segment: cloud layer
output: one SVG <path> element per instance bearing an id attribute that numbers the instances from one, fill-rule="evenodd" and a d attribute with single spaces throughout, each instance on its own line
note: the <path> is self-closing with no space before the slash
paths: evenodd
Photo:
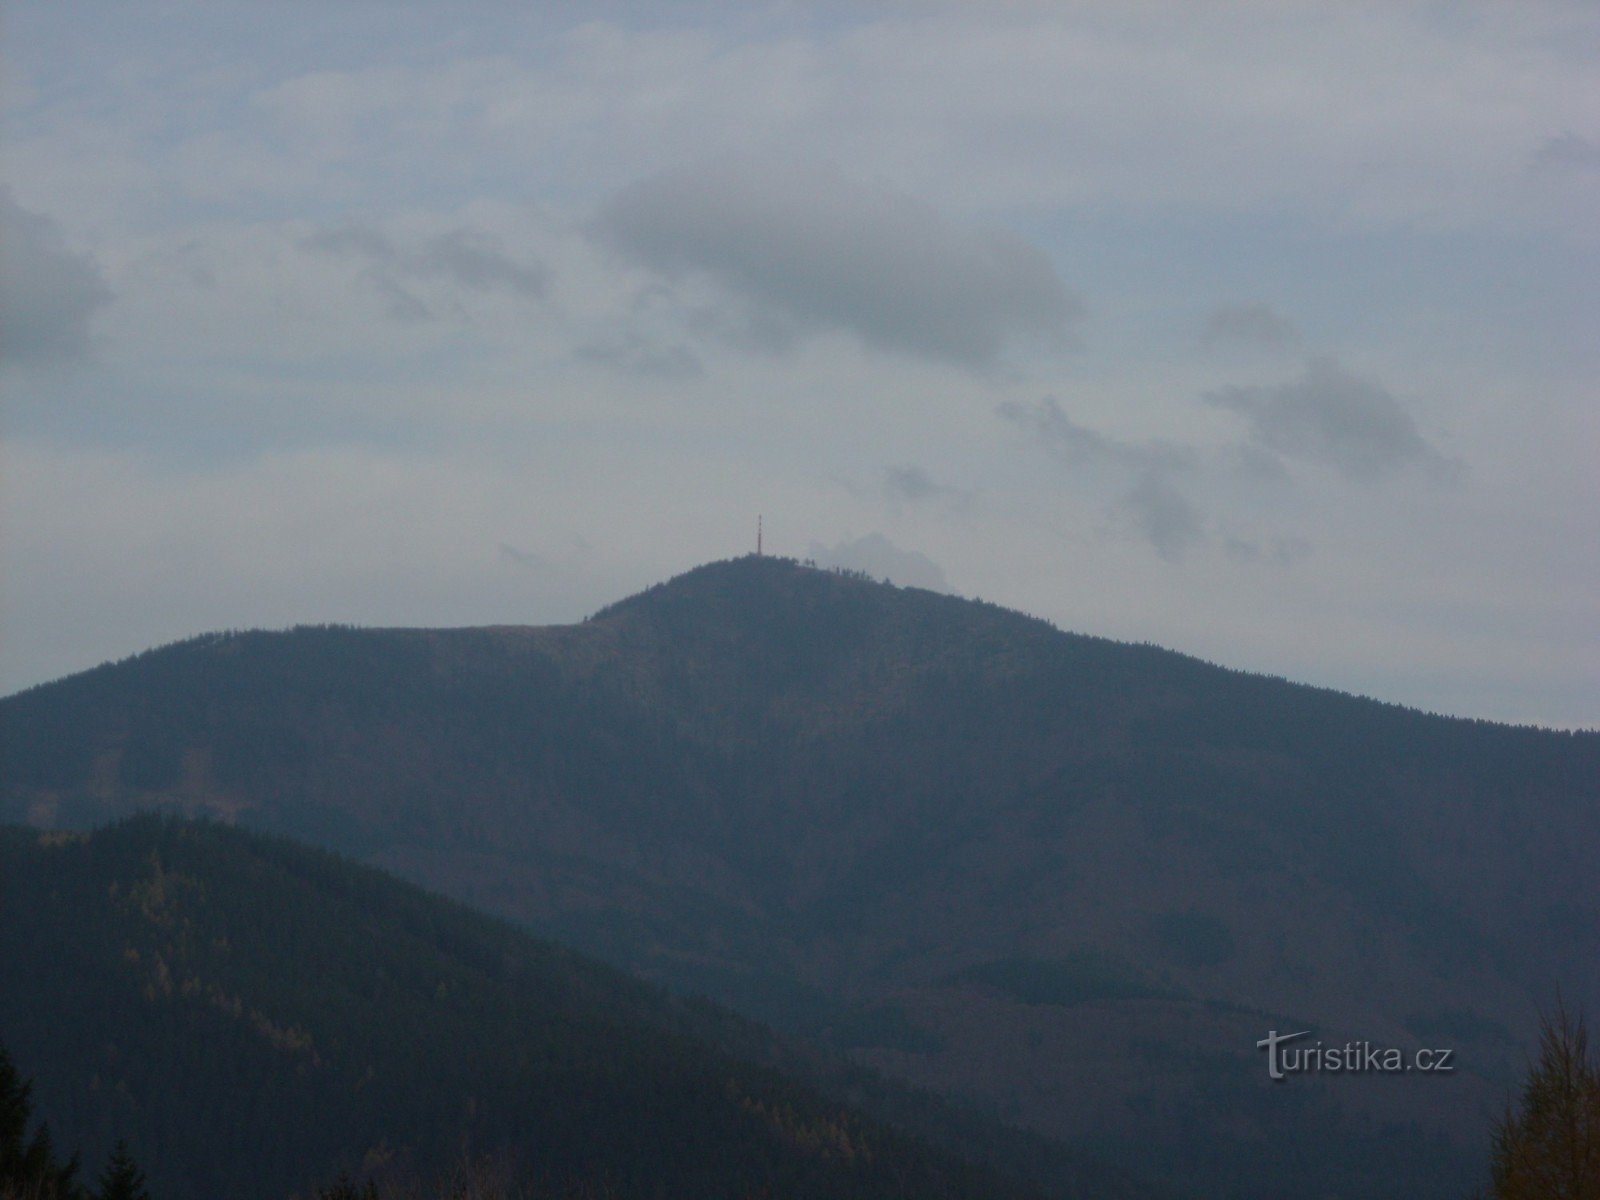
<path id="1" fill-rule="evenodd" d="M 0 187 L 0 362 L 48 362 L 80 356 L 89 348 L 89 321 L 94 312 L 113 298 L 97 265 L 87 256 L 68 250 L 52 220 L 18 205 L 8 188 Z"/>
<path id="2" fill-rule="evenodd" d="M 1264 303 L 1218 305 L 1207 315 L 1202 331 L 1202 340 L 1208 344 L 1239 343 L 1267 347 L 1280 347 L 1292 345 L 1298 340 L 1298 333 L 1293 323 Z"/>
<path id="3" fill-rule="evenodd" d="M 942 592 L 950 591 L 942 569 L 923 553 L 898 547 L 880 532 L 872 532 L 861 537 L 842 541 L 832 546 L 811 542 L 806 555 L 819 565 L 863 572 L 876 579 L 886 579 L 900 586 L 915 587 Z"/>
<path id="4" fill-rule="evenodd" d="M 1204 536 L 1204 522 L 1196 509 L 1173 481 L 1175 476 L 1192 472 L 1200 459 L 1194 450 L 1162 439 L 1134 442 L 1111 437 L 1072 420 L 1053 396 L 1031 403 L 1007 401 L 997 407 L 996 414 L 1029 433 L 1036 442 L 1069 468 L 1114 467 L 1120 491 L 1110 510 L 1127 523 L 1165 559 L 1176 562 Z"/>
<path id="5" fill-rule="evenodd" d="M 602 208 L 593 226 L 596 236 L 632 259 L 672 279 L 695 274 L 709 277 L 757 309 L 765 320 L 797 330 L 847 330 L 871 345 L 981 369 L 995 366 L 1009 337 L 1028 336 L 1065 340 L 1084 311 L 1042 251 L 1012 233 L 973 229 L 949 223 L 928 205 L 894 191 L 859 184 L 824 163 L 732 156 L 651 176 L 621 191 Z"/>
<path id="6" fill-rule="evenodd" d="M 1353 375 L 1329 357 L 1310 359 L 1300 380 L 1270 387 L 1229 387 L 1205 393 L 1205 402 L 1244 416 L 1252 439 L 1260 447 L 1284 455 L 1326 465 L 1353 480 L 1368 481 L 1389 477 L 1409 466 L 1426 465 L 1446 474 L 1455 469 L 1422 435 L 1394 395 L 1375 380 Z"/>
<path id="7" fill-rule="evenodd" d="M 317 231 L 300 239 L 300 247 L 311 252 L 355 259 L 362 264 L 365 276 L 388 300 L 390 314 L 399 319 L 430 319 L 436 314 L 415 291 L 415 284 L 441 282 L 453 287 L 478 292 L 502 291 L 524 300 L 538 300 L 547 292 L 548 273 L 544 265 L 520 262 L 507 253 L 495 238 L 467 228 L 455 228 L 419 239 L 414 245 L 403 245 L 382 229 L 369 224 L 347 223 Z"/>

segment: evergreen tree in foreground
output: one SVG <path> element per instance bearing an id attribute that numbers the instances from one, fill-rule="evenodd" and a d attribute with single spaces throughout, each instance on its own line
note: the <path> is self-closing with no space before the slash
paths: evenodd
<path id="1" fill-rule="evenodd" d="M 152 1200 L 146 1188 L 144 1175 L 132 1158 L 125 1141 L 119 1140 L 101 1177 L 96 1200 Z"/>
<path id="2" fill-rule="evenodd" d="M 31 1083 L 22 1079 L 4 1047 L 0 1044 L 0 1200 L 22 1197 L 41 1200 L 76 1200 L 78 1193 L 73 1181 L 78 1165 L 76 1155 L 64 1165 L 56 1162 L 48 1129 L 42 1122 L 30 1140 L 27 1133 L 31 1115 Z"/>
<path id="3" fill-rule="evenodd" d="M 1542 1021 L 1540 1057 L 1524 1088 L 1520 1110 L 1507 1112 L 1496 1130 L 1492 1171 L 1494 1200 L 1600 1200 L 1600 1063 L 1591 1056 L 1587 1029 L 1581 1015 L 1574 1019 L 1559 1005 L 1555 1015 Z"/>

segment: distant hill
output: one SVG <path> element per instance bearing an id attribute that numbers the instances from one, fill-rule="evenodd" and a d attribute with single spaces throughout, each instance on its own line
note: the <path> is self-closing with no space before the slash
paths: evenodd
<path id="1" fill-rule="evenodd" d="M 730 1043 L 769 1058 L 784 1052 L 769 1034 L 703 1005 L 688 1004 L 460 906 L 329 854 L 214 825 L 145 816 L 86 836 L 0 828 L 0 1033 L 23 1073 L 35 1075 L 35 1104 L 58 1140 L 99 1160 L 117 1137 L 127 1137 L 164 1200 L 281 1200 L 331 1182 L 337 1171 L 410 1179 L 446 1173 L 464 1158 L 484 1157 L 552 1195 L 592 1196 L 997 1197 L 1042 1197 L 942 1155 L 775 1071 L 729 1053 Z M 1110 1172 L 1080 1164 L 1076 1181 L 1056 1194 L 1113 1197 L 1143 1195 Z"/>
<path id="2" fill-rule="evenodd" d="M 1538 1004 L 1599 996 L 1600 738 L 1449 719 L 1210 665 L 1168 651 L 1075 635 L 998 607 L 749 556 L 700 568 L 567 627 L 455 630 L 308 629 L 199 638 L 0 700 L 0 815 L 44 827 L 82 827 L 148 807 L 202 813 L 335 846 L 678 988 L 692 988 L 1037 1130 L 1217 1195 L 1454 1196 L 1476 1181 L 1490 1120 L 1521 1068 Z M 1451 1047 L 1461 1068 L 1451 1079 L 1346 1077 L 1269 1082 L 1255 1040 L 1292 1026 L 1328 1040 Z"/>

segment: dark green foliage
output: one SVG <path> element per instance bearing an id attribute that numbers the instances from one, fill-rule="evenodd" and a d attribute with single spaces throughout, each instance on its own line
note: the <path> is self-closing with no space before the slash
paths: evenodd
<path id="1" fill-rule="evenodd" d="M 33 1065 L 50 1068 L 51 1106 L 87 1145 L 137 1137 L 159 1196 L 181 1200 L 218 1196 L 278 1200 L 328 1178 L 339 1164 L 375 1159 L 424 1175 L 442 1170 L 467 1147 L 513 1160 L 524 1178 L 538 1186 L 604 1182 L 622 1194 L 745 1195 L 767 1188 L 785 1196 L 868 1200 L 876 1196 L 1003 1197 L 1025 1195 L 765 1069 L 736 1060 L 711 1045 L 729 1018 L 667 995 L 366 868 L 321 853 L 219 827 L 144 817 L 84 838 L 0 828 L 0 957 L 24 984 L 0 992 L 0 1027 Z M 138 1169 L 118 1149 L 102 1188 L 139 1189 Z M 14 1085 L 7 1129 L 17 1126 Z"/>
<path id="2" fill-rule="evenodd" d="M 26 1153 L 27 1134 L 31 1116 L 30 1094 L 32 1085 L 22 1080 L 4 1047 L 0 1045 L 0 1177 L 12 1182 L 20 1172 Z"/>
<path id="3" fill-rule="evenodd" d="M 92 1200 L 151 1200 L 146 1184 L 144 1173 L 135 1162 L 125 1141 L 119 1140 L 115 1146 L 100 1179 L 98 1190 Z"/>
<path id="4" fill-rule="evenodd" d="M 41 1122 L 29 1137 L 29 1128 L 32 1122 L 32 1084 L 20 1075 L 4 1045 L 0 1043 L 0 1196 L 7 1200 L 17 1197 L 23 1200 L 79 1200 L 79 1193 L 74 1182 L 78 1164 L 76 1156 L 64 1164 L 57 1160 L 48 1126 Z"/>

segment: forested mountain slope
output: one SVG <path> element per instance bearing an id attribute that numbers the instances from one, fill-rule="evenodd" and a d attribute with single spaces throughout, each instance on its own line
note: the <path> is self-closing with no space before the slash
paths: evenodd
<path id="1" fill-rule="evenodd" d="M 145 807 L 203 812 L 335 846 L 677 986 L 696 988 L 926 1085 L 977 1098 L 1025 1125 L 1232 1195 L 1289 1195 L 1310 1161 L 1324 1164 L 1317 1194 L 1444 1196 L 1472 1181 L 1491 1117 L 1522 1064 L 1536 1009 L 1561 986 L 1574 998 L 1599 996 L 1600 738 L 1448 719 L 1202 663 L 1164 650 L 1075 635 L 993 606 L 752 557 L 702 567 L 571 626 L 428 631 L 317 629 L 198 638 L 0 701 L 0 812 L 41 826 L 79 827 Z M 1462 1070 L 1451 1080 L 1300 1079 L 1272 1088 L 1254 1041 L 1287 1022 L 1333 1041 L 1452 1047 Z"/>
<path id="2" fill-rule="evenodd" d="M 0 1034 L 23 1073 L 35 1077 L 34 1101 L 61 1146 L 76 1146 L 97 1162 L 120 1136 L 131 1143 L 162 1200 L 281 1200 L 349 1172 L 425 1179 L 479 1156 L 509 1168 L 512 1176 L 560 1195 L 890 1198 L 910 1194 L 944 1197 L 1041 1197 L 936 1152 L 777 1072 L 729 1052 L 732 1045 L 768 1059 L 785 1053 L 769 1034 L 701 1004 L 690 1004 L 376 871 L 295 844 L 213 825 L 146 816 L 86 836 L 0 828 Z M 1143 1194 L 1111 1172 L 1071 1162 L 1057 1171 L 1055 1195 L 1120 1197 Z"/>

